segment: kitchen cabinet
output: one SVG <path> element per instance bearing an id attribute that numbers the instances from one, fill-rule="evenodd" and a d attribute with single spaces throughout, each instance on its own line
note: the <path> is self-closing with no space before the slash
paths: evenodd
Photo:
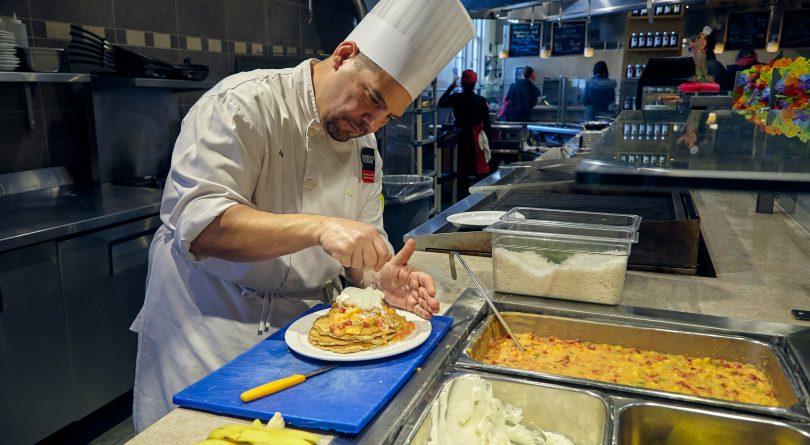
<path id="1" fill-rule="evenodd" d="M 134 381 L 137 335 L 128 329 L 143 304 L 149 245 L 154 233 L 160 225 L 159 217 L 151 217 L 57 242 L 65 315 L 70 353 L 70 366 L 75 395 L 72 405 L 76 418 L 81 418 L 131 389 Z"/>
<path id="2" fill-rule="evenodd" d="M 56 245 L 53 241 L 0 253 L 0 443 L 8 445 L 33 443 L 56 431 L 74 419 L 71 406 L 67 334 L 60 288 L 60 281 Z"/>

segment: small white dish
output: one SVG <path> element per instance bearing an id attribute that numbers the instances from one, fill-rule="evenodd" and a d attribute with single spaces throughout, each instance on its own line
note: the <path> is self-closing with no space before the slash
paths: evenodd
<path id="1" fill-rule="evenodd" d="M 506 212 L 500 211 L 474 211 L 472 212 L 464 212 L 452 215 L 447 217 L 447 221 L 459 228 L 481 228 L 486 227 L 498 221 Z"/>

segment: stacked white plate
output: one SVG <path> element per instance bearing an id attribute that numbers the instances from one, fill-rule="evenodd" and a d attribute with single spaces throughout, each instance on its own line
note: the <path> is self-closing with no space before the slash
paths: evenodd
<path id="1" fill-rule="evenodd" d="M 13 71 L 20 66 L 20 61 L 17 55 L 16 42 L 14 34 L 10 32 L 0 30 L 0 71 Z"/>

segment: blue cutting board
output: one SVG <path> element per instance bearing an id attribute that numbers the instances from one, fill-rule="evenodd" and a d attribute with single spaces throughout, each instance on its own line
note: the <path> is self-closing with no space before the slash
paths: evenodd
<path id="1" fill-rule="evenodd" d="M 399 355 L 371 361 L 340 363 L 338 368 L 311 378 L 299 385 L 245 404 L 238 398 L 243 391 L 294 373 L 304 373 L 329 364 L 302 356 L 289 350 L 284 340 L 285 328 L 277 332 L 207 376 L 174 395 L 173 401 L 176 405 L 228 415 L 267 420 L 276 412 L 281 412 L 286 423 L 292 426 L 352 434 L 358 434 L 407 381 L 452 326 L 452 317 L 435 316 L 431 318 L 432 331 L 428 339 L 419 347 Z M 327 305 L 318 305 L 302 315 L 327 308 Z"/>

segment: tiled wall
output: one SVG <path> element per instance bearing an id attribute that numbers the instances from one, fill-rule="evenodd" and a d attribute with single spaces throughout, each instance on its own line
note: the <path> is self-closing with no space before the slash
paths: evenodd
<path id="1" fill-rule="evenodd" d="M 306 0 L 0 0 L 0 16 L 9 16 L 14 12 L 27 25 L 31 46 L 64 47 L 69 42 L 69 24 L 77 24 L 104 37 L 112 43 L 168 62 L 179 63 L 189 57 L 193 63 L 207 64 L 211 70 L 208 80 L 218 80 L 234 72 L 236 57 L 254 55 L 287 55 L 316 57 L 320 54 L 329 53 L 354 27 L 354 11 L 350 0 L 314 0 L 315 13 L 310 22 Z M 0 84 L 0 173 L 68 164 L 67 159 L 76 164 L 72 170 L 75 174 L 84 174 L 77 158 L 87 158 L 88 129 L 84 98 L 87 93 L 82 86 L 41 84 L 33 87 L 36 129 L 29 129 L 22 87 L 17 84 Z M 184 111 L 196 100 L 200 93 L 185 93 L 181 107 Z"/>

